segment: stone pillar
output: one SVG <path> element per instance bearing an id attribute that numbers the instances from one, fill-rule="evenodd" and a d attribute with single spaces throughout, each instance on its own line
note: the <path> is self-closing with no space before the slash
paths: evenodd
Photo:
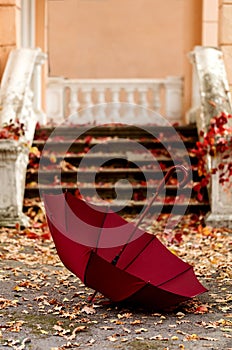
<path id="1" fill-rule="evenodd" d="M 219 227 L 227 227 L 232 228 L 232 193 L 231 189 L 232 183 L 231 179 L 228 183 L 223 184 L 223 185 L 219 183 L 220 175 L 222 171 L 218 171 L 216 174 L 212 175 L 210 187 L 211 188 L 209 193 L 210 195 L 211 212 L 206 216 L 205 220 L 207 225 Z M 223 160 L 221 154 L 219 154 L 211 158 L 211 168 L 216 168 L 220 164 L 228 161 L 232 162 L 231 155 L 229 159 Z"/>
<path id="2" fill-rule="evenodd" d="M 1 185 L 0 208 L 0 226 L 5 226 L 14 227 L 16 223 L 18 223 L 23 226 L 28 226 L 29 218 L 24 215 L 22 209 L 25 184 L 25 176 L 26 172 L 21 169 L 26 169 L 28 161 L 28 156 L 29 148 L 22 141 L 21 145 L 18 141 L 10 140 L 6 140 L 2 139 L 0 142 L 0 173 Z"/>
<path id="3" fill-rule="evenodd" d="M 0 59 L 0 79 L 1 79 L 6 63 L 9 53 L 13 49 L 20 46 L 20 36 L 21 8 L 20 6 L 22 1 L 18 0 L 0 0 Z"/>
<path id="4" fill-rule="evenodd" d="M 223 112 L 231 114 L 231 103 L 229 89 L 226 72 L 224 64 L 222 52 L 218 49 L 209 47 L 196 47 L 192 54 L 192 63 L 194 64 L 197 74 L 199 82 L 200 99 L 201 105 L 199 117 L 197 120 L 198 131 L 202 130 L 207 132 L 211 118 L 216 116 Z M 223 185 L 219 183 L 220 172 L 217 172 L 212 178 L 209 190 L 209 194 L 211 209 L 211 211 L 205 220 L 208 225 L 217 226 L 232 227 L 232 200 L 231 183 L 225 184 Z M 215 156 L 208 158 L 208 168 L 210 169 L 217 168 L 222 161 L 220 153 Z"/>

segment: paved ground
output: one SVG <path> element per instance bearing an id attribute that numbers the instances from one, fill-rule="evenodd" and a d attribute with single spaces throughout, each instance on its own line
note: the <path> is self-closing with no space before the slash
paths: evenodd
<path id="1" fill-rule="evenodd" d="M 196 273 L 209 291 L 203 295 L 182 305 L 168 312 L 158 313 L 148 310 L 138 310 L 107 304 L 99 295 L 93 306 L 89 306 L 86 302 L 87 297 L 93 292 L 84 286 L 79 280 L 63 267 L 58 258 L 52 240 L 41 240 L 39 230 L 29 230 L 21 232 L 16 230 L 1 229 L 0 240 L 0 349 L 31 349 L 35 350 L 60 349 L 84 349 L 89 347 L 93 349 L 198 349 L 220 349 L 227 350 L 232 349 L 232 294 L 231 290 L 232 270 L 231 250 L 232 246 L 232 234 L 226 230 L 211 230 L 207 228 L 188 229 L 187 223 L 181 232 L 185 232 L 182 242 L 170 240 L 167 235 L 162 238 L 172 251 L 195 266 Z"/>

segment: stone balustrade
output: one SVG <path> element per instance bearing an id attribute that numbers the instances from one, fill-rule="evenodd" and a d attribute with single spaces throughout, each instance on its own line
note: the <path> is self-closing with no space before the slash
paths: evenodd
<path id="1" fill-rule="evenodd" d="M 16 223 L 26 226 L 29 220 L 23 213 L 23 203 L 26 171 L 28 162 L 28 156 L 31 144 L 33 140 L 35 128 L 37 122 L 45 123 L 45 115 L 41 107 L 41 66 L 44 62 L 46 57 L 39 49 L 25 49 L 14 49 L 10 54 L 2 77 L 0 93 L 0 124 L 2 126 L 10 121 L 18 121 L 24 124 L 25 130 L 25 135 L 21 136 L 18 140 L 10 139 L 0 139 L 0 169 L 1 189 L 0 212 L 0 226 L 15 226 Z"/>
<path id="2" fill-rule="evenodd" d="M 171 122 L 182 122 L 183 112 L 183 81 L 181 77 L 168 77 L 165 79 L 66 79 L 58 77 L 49 77 L 47 87 L 47 111 L 48 120 L 52 119 L 53 123 L 58 124 L 63 122 L 66 117 L 69 122 L 76 124 L 91 124 L 116 122 L 143 124 L 155 123 L 155 120 L 151 120 L 151 114 L 148 110 L 160 113 L 164 116 Z M 137 112 L 135 105 L 144 107 Z"/>
<path id="3" fill-rule="evenodd" d="M 8 123 L 11 119 L 13 121 L 17 119 L 25 125 L 26 139 L 30 144 L 33 141 L 35 126 L 37 122 L 45 123 L 46 119 L 45 114 L 42 110 L 41 103 L 41 92 L 42 88 L 41 77 L 41 67 L 45 61 L 46 56 L 39 48 L 35 49 L 14 49 L 10 54 L 2 77 L 0 93 L 0 124 Z"/>

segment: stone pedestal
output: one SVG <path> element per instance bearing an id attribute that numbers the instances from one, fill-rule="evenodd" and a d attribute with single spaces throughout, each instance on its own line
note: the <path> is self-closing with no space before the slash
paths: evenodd
<path id="1" fill-rule="evenodd" d="M 29 218 L 23 213 L 23 202 L 25 183 L 26 167 L 27 169 L 28 157 L 29 149 L 27 145 L 15 140 L 5 140 L 3 138 L 0 142 L 0 181 L 1 185 L 0 204 L 0 226 L 5 226 L 14 227 L 17 222 L 22 226 L 27 226 L 29 222 Z"/>
<path id="2" fill-rule="evenodd" d="M 210 197 L 211 211 L 206 217 L 205 220 L 206 224 L 215 227 L 225 227 L 232 228 L 232 180 L 222 185 L 219 182 L 221 171 L 218 171 L 216 174 L 212 175 L 211 184 L 209 193 Z M 211 168 L 216 168 L 219 164 L 223 162 L 221 155 L 216 155 L 218 156 L 212 158 Z M 226 162 L 231 161 L 232 159 L 226 159 Z"/>

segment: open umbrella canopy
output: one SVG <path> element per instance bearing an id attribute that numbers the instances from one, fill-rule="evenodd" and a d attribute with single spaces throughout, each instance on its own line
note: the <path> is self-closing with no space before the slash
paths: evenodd
<path id="1" fill-rule="evenodd" d="M 159 310 L 176 304 L 198 295 L 206 291 L 194 274 L 192 266 L 182 260 L 172 253 L 160 242 L 156 236 L 142 230 L 133 224 L 128 222 L 106 207 L 95 206 L 73 196 L 68 193 L 57 195 L 45 195 L 44 200 L 48 224 L 59 256 L 64 265 L 89 287 L 100 292 L 114 302 L 126 302 Z"/>

